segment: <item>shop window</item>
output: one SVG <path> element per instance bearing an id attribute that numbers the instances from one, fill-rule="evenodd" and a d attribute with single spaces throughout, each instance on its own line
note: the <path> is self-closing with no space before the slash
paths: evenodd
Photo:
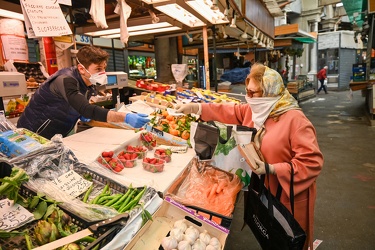
<path id="1" fill-rule="evenodd" d="M 327 74 L 338 74 L 339 72 L 339 50 L 337 49 L 329 49 L 325 50 L 319 50 L 318 55 L 318 70 L 322 69 L 324 66 L 328 66 Z"/>

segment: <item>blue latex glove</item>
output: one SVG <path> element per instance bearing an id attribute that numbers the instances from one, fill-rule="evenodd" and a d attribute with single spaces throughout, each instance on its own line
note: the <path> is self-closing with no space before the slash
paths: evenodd
<path id="1" fill-rule="evenodd" d="M 82 116 L 81 115 L 79 119 L 83 122 L 87 122 L 91 121 L 91 119 L 83 117 L 84 116 Z"/>
<path id="2" fill-rule="evenodd" d="M 147 114 L 137 113 L 127 113 L 126 117 L 125 118 L 125 123 L 129 124 L 130 125 L 135 128 L 139 128 L 143 126 L 150 121 Z"/>

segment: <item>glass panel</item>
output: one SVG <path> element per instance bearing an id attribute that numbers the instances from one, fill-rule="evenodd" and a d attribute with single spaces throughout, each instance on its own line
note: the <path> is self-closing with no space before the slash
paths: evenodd
<path id="1" fill-rule="evenodd" d="M 156 79 L 156 65 L 155 58 L 150 56 L 129 55 L 128 57 L 129 67 L 129 77 L 132 78 L 139 79 L 143 78 Z"/>

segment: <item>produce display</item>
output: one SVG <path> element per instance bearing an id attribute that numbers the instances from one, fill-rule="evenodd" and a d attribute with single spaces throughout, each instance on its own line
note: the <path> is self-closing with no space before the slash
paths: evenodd
<path id="1" fill-rule="evenodd" d="M 162 246 L 164 250 L 171 250 L 175 249 L 182 250 L 221 250 L 222 248 L 220 241 L 216 237 L 212 237 L 207 231 L 200 232 L 199 229 L 194 226 L 188 226 L 185 219 L 181 219 L 174 222 L 173 227 L 169 233 L 169 236 L 164 237 L 161 242 L 161 246 Z"/>
<path id="2" fill-rule="evenodd" d="M 0 245 L 6 247 L 23 246 L 23 249 L 32 249 L 72 234 L 80 230 L 74 222 L 69 214 L 59 208 L 56 201 L 50 199 L 41 194 L 25 196 L 20 193 L 21 185 L 29 180 L 29 177 L 23 169 L 14 167 L 9 177 L 4 177 L 0 186 L 0 197 L 5 197 L 32 212 L 35 220 L 24 226 L 19 230 L 6 231 L 0 230 Z M 79 247 L 84 247 L 84 243 L 91 243 L 97 239 L 88 235 L 75 243 L 73 243 Z M 7 216 L 15 217 L 15 215 L 9 214 Z M 13 222 L 17 222 L 17 218 L 14 218 Z M 0 226 L 4 226 L 2 222 Z"/>
<path id="3" fill-rule="evenodd" d="M 100 163 L 101 166 L 103 166 L 111 171 L 115 173 L 121 173 L 124 168 L 124 166 L 119 158 L 115 156 L 113 151 L 105 151 L 101 153 L 101 155 L 97 158 L 97 162 Z"/>
<path id="4" fill-rule="evenodd" d="M 165 161 L 161 159 L 155 158 L 146 158 L 148 157 L 144 158 L 142 164 L 143 164 L 143 168 L 148 171 L 154 173 L 163 172 L 164 168 L 164 165 Z"/>
<path id="5" fill-rule="evenodd" d="M 156 148 L 154 152 L 154 157 L 160 159 L 164 160 L 165 162 L 169 163 L 171 160 L 172 151 L 169 149 L 160 148 Z"/>
<path id="6" fill-rule="evenodd" d="M 150 123 L 154 128 L 165 132 L 170 134 L 174 136 L 180 137 L 185 140 L 189 140 L 190 136 L 190 123 L 196 121 L 196 117 L 190 115 L 190 114 L 182 116 L 174 116 L 170 115 L 166 109 L 162 110 L 163 109 L 158 110 L 151 114 L 151 115 L 155 116 L 151 119 Z"/>
<path id="7" fill-rule="evenodd" d="M 228 103 L 226 102 L 235 103 L 241 103 L 241 100 L 231 97 L 230 97 L 225 94 L 220 94 L 207 89 L 196 88 L 192 88 L 191 90 L 187 89 L 177 92 L 177 95 L 178 99 L 188 99 L 192 101 L 193 102 L 197 102 L 197 103 L 201 102 L 208 103 Z"/>

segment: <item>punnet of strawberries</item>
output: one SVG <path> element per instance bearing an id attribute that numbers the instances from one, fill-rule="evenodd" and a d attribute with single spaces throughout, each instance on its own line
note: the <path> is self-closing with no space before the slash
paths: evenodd
<path id="1" fill-rule="evenodd" d="M 165 161 L 161 159 L 155 158 L 150 158 L 146 157 L 145 159 L 144 157 L 142 164 L 143 164 L 143 168 L 147 171 L 154 173 L 161 172 L 164 170 L 164 165 Z"/>
<path id="2" fill-rule="evenodd" d="M 137 164 L 136 160 L 138 159 L 138 154 L 134 152 L 133 153 L 129 152 L 121 151 L 117 156 L 118 158 L 124 166 L 126 168 L 132 168 L 136 166 Z"/>
<path id="3" fill-rule="evenodd" d="M 139 146 L 126 145 L 124 151 L 127 153 L 136 153 L 138 159 L 143 159 L 146 155 L 148 150 L 145 146 L 137 145 Z"/>
<path id="4" fill-rule="evenodd" d="M 166 161 L 164 162 L 168 162 L 167 163 L 171 161 L 172 151 L 169 149 L 160 148 L 156 148 L 154 152 L 154 157 L 157 158 L 164 160 Z"/>
<path id="5" fill-rule="evenodd" d="M 120 160 L 115 155 L 113 151 L 103 151 L 99 157 L 97 158 L 97 162 L 101 165 L 105 167 L 115 173 L 121 173 L 124 168 L 124 167 Z"/>
<path id="6" fill-rule="evenodd" d="M 140 139 L 142 143 L 147 149 L 152 150 L 156 145 L 156 139 L 155 135 L 150 132 L 142 132 L 140 135 Z"/>

